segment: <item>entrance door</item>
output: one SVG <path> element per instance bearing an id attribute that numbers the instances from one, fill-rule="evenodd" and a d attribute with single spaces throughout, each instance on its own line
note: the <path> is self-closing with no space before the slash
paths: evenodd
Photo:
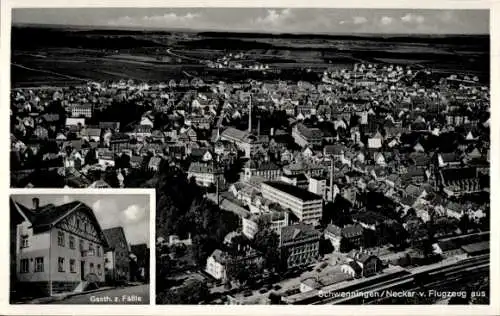
<path id="1" fill-rule="evenodd" d="M 85 279 L 85 261 L 81 261 L 81 270 L 80 268 L 81 280 L 84 281 Z"/>

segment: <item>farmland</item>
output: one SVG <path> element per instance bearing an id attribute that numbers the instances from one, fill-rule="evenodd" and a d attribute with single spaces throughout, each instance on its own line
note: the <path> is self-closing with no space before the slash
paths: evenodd
<path id="1" fill-rule="evenodd" d="M 206 62 L 225 55 L 230 52 L 242 52 L 245 56 L 244 63 L 249 64 L 256 62 L 265 63 L 274 69 L 284 69 L 283 79 L 287 79 L 287 70 L 310 68 L 318 72 L 328 67 L 345 67 L 357 62 L 416 64 L 447 72 L 451 70 L 474 72 L 483 80 L 488 80 L 489 60 L 489 40 L 488 36 L 420 37 L 385 37 L 309 35 L 277 35 L 242 33 L 203 33 L 181 32 L 96 30 L 30 27 L 26 26 L 12 28 L 12 87 L 68 83 L 91 79 L 100 80 L 134 79 L 143 81 L 159 81 L 185 78 L 186 72 L 196 75 L 203 75 L 222 80 L 227 76 L 245 77 L 235 71 L 207 69 Z"/>

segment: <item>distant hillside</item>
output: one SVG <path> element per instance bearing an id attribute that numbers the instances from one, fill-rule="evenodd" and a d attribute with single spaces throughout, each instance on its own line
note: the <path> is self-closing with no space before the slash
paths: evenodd
<path id="1" fill-rule="evenodd" d="M 490 36 L 485 34 L 475 35 L 429 35 L 411 34 L 407 35 L 397 34 L 357 34 L 353 35 L 319 34 L 280 34 L 258 33 L 232 32 L 199 32 L 198 35 L 203 37 L 224 38 L 228 37 L 251 38 L 257 38 L 261 39 L 266 38 L 272 38 L 277 39 L 281 38 L 286 39 L 313 39 L 336 40 L 355 40 L 388 42 L 403 43 L 433 43 L 458 45 L 489 45 Z"/>
<path id="2" fill-rule="evenodd" d="M 62 29 L 44 28 L 24 28 L 13 27 L 11 35 L 11 44 L 13 49 L 21 49 L 43 47 L 76 47 L 104 49 L 117 49 L 132 48 L 148 46 L 162 46 L 162 44 L 149 40 L 141 39 L 136 35 L 128 33 L 118 33 L 115 31 L 110 33 L 104 32 L 97 33 L 84 31 L 78 32 L 73 32 Z"/>

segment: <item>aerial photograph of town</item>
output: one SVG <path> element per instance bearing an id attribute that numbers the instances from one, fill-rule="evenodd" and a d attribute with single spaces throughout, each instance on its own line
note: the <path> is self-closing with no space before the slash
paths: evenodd
<path id="1" fill-rule="evenodd" d="M 10 122 L 10 188 L 156 188 L 155 254 L 155 304 L 270 305 L 400 304 L 489 305 L 490 299 L 490 10 L 419 9 L 261 8 L 25 8 L 12 10 Z M 21 202 L 12 197 L 11 210 L 18 210 L 20 222 L 31 221 L 35 233 L 38 200 Z M 11 270 L 11 277 L 26 278 L 32 262 L 21 258 Z M 108 249 L 100 227 L 98 244 Z M 81 211 L 91 216 L 93 206 L 86 204 Z"/>

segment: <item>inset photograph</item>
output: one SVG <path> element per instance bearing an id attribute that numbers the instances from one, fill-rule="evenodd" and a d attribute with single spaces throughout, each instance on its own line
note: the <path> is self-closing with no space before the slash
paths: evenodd
<path id="1" fill-rule="evenodd" d="M 29 194 L 10 194 L 10 254 L 11 258 L 10 285 L 10 304 L 149 304 L 150 298 L 150 231 L 151 201 L 150 194 L 121 194 L 67 193 L 67 190 L 51 190 L 59 193 Z"/>

